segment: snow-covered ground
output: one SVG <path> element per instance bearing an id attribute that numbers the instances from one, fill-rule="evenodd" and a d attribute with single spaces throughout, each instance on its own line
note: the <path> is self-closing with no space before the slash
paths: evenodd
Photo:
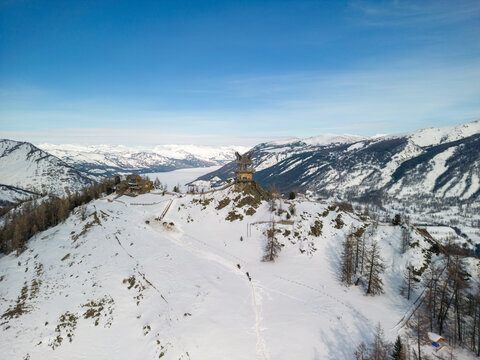
<path id="1" fill-rule="evenodd" d="M 390 225 L 380 225 L 369 236 L 379 242 L 387 270 L 384 275 L 385 293 L 377 297 L 365 296 L 362 286 L 347 288 L 340 283 L 338 270 L 343 239 L 354 227 L 369 226 L 355 214 L 327 210 L 327 204 L 304 200 L 276 203 L 284 209 L 295 206 L 294 224 L 277 224 L 279 242 L 284 245 L 276 262 L 261 262 L 269 224 L 259 222 L 285 220 L 286 213 L 274 216 L 265 202 L 238 207 L 242 197 L 231 188 L 203 195 L 164 195 L 152 193 L 132 198 L 125 196 L 115 199 L 115 195 L 88 203 L 84 220 L 79 209 L 62 224 L 37 235 L 29 241 L 27 250 L 18 257 L 12 254 L 0 258 L 0 307 L 1 325 L 0 348 L 5 359 L 159 359 L 352 359 L 354 350 L 361 341 L 371 342 L 376 323 L 381 322 L 390 341 L 402 330 L 402 319 L 413 304 L 397 294 L 407 261 L 418 267 L 423 263 L 423 238 L 413 230 L 412 237 L 420 243 L 402 256 L 399 252 L 401 229 Z M 323 224 L 321 236 L 311 235 L 311 227 L 317 220 Z M 340 228 L 334 227 L 339 213 L 345 225 Z M 157 220 L 167 210 L 164 218 Z"/>
<path id="2" fill-rule="evenodd" d="M 174 186 L 180 185 L 181 190 L 184 191 L 185 189 L 185 185 L 203 175 L 216 170 L 222 166 L 212 166 L 210 167 L 190 168 L 177 170 L 166 172 L 151 173 L 141 174 L 148 176 L 153 182 L 157 177 L 163 184 L 168 186 L 168 190 L 172 190 Z"/>

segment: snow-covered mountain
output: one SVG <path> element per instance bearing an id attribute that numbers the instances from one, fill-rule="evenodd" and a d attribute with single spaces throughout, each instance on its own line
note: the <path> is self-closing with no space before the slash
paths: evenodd
<path id="1" fill-rule="evenodd" d="M 81 190 L 85 185 L 92 183 L 92 180 L 82 175 L 75 169 L 58 158 L 40 149 L 29 143 L 10 140 L 0 140 L 0 184 L 4 185 L 1 189 L 1 199 L 10 202 L 27 197 L 33 193 L 44 194 L 52 194 L 60 196 L 64 196 L 68 191 L 73 192 L 77 190 Z"/>
<path id="2" fill-rule="evenodd" d="M 194 145 L 160 145 L 152 147 L 135 147 L 100 145 L 87 146 L 66 144 L 61 145 L 41 144 L 37 146 L 48 153 L 53 154 L 78 170 L 92 177 L 99 177 L 116 173 L 125 173 L 134 171 L 141 173 L 169 171 L 183 168 L 202 167 L 221 165 L 235 158 L 235 151 L 245 152 L 248 148 L 241 146 L 233 146 L 213 147 Z"/>
<path id="3" fill-rule="evenodd" d="M 292 190 L 306 192 L 326 197 L 335 196 L 351 199 L 366 199 L 370 200 L 389 198 L 404 201 L 416 201 L 420 198 L 428 198 L 435 201 L 442 200 L 448 202 L 469 201 L 480 197 L 480 120 L 468 124 L 439 128 L 425 129 L 408 133 L 360 139 L 353 137 L 346 137 L 334 142 L 293 139 L 289 141 L 264 143 L 253 148 L 253 159 L 256 170 L 255 179 L 266 188 L 274 184 L 285 192 Z M 215 186 L 232 176 L 235 163 L 231 162 L 218 170 L 200 178 L 202 185 L 206 181 Z"/>
<path id="4" fill-rule="evenodd" d="M 0 208 L 4 206 L 18 203 L 24 201 L 33 196 L 38 196 L 39 194 L 33 192 L 18 188 L 13 186 L 0 184 Z"/>
<path id="5" fill-rule="evenodd" d="M 277 201 L 275 207 L 282 210 L 272 214 L 269 203 L 252 194 L 237 192 L 230 188 L 203 195 L 165 195 L 150 193 L 135 198 L 110 196 L 87 204 L 85 210 L 78 208 L 64 223 L 38 234 L 27 243 L 27 249 L 17 258 L 13 253 L 0 257 L 0 348 L 5 359 L 51 359 L 55 358 L 126 359 L 240 359 L 351 359 L 360 341 L 371 342 L 376 324 L 382 323 L 387 340 L 393 341 L 399 333 L 416 349 L 415 341 L 404 326 L 423 289 L 417 288 L 409 301 L 398 294 L 407 263 L 422 272 L 425 264 L 440 260 L 443 254 L 431 250 L 434 243 L 425 231 L 413 227 L 409 229 L 412 245 L 403 255 L 400 251 L 402 228 L 388 224 L 374 225 L 368 216 L 343 211 L 329 204 L 305 200 Z M 339 271 L 343 240 L 356 229 L 366 229 L 369 241 L 378 241 L 386 269 L 383 275 L 384 294 L 366 297 L 363 285 L 346 287 L 340 282 Z M 275 262 L 262 262 L 271 220 L 276 220 L 276 235 L 282 248 Z M 464 359 L 474 359 L 473 354 L 456 349 L 457 355 Z M 435 350 L 426 342 L 422 350 L 425 356 Z M 471 270 L 479 261 L 471 259 Z M 471 281 L 479 281 L 473 271 Z"/>

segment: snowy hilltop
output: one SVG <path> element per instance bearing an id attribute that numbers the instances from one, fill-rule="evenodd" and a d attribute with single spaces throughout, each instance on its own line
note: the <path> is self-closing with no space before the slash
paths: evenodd
<path id="1" fill-rule="evenodd" d="M 13 253 L 0 257 L 0 308 L 1 326 L 0 347 L 7 359 L 48 359 L 52 358 L 125 359 L 353 359 L 360 342 L 371 343 L 378 323 L 384 330 L 384 342 L 392 342 L 401 334 L 404 343 L 416 349 L 416 338 L 409 326 L 414 309 L 426 301 L 427 277 L 434 265 L 443 266 L 451 251 L 445 246 L 446 236 L 433 237 L 427 229 L 408 224 L 382 222 L 366 209 L 353 209 L 348 204 L 319 202 L 306 198 L 284 199 L 253 186 L 230 186 L 204 194 L 180 194 L 157 191 L 133 197 L 112 194 L 76 208 L 64 222 L 34 236 L 17 258 Z M 478 259 L 468 258 L 465 268 L 471 285 L 478 283 Z M 446 346 L 438 354 L 442 356 L 451 351 L 466 359 L 475 357 L 470 351 Z M 455 318 L 452 309 L 445 321 L 444 336 L 451 336 Z M 404 275 L 409 268 L 418 279 L 406 291 Z M 357 252 L 349 264 L 349 244 L 360 246 L 364 253 Z M 427 355 L 435 351 L 431 344 L 422 340 L 421 351 Z M 464 315 L 464 323 L 470 325 L 470 315 Z M 471 333 L 465 324 L 464 335 Z"/>

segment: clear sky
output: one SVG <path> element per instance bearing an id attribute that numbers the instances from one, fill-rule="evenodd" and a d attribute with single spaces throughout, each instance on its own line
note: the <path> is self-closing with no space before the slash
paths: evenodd
<path id="1" fill-rule="evenodd" d="M 295 136 L 305 137 L 327 133 L 350 133 L 366 135 L 407 131 L 425 127 L 442 126 L 480 119 L 480 1 L 419 1 L 214 1 L 204 0 L 124 1 L 120 0 L 66 1 L 0 0 L 0 137 L 34 142 L 71 143 L 103 143 L 133 145 L 170 143 L 233 144 L 252 145 L 264 140 Z"/>

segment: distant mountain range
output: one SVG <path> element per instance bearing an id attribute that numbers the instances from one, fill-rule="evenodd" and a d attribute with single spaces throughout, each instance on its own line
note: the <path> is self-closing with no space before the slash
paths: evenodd
<path id="1" fill-rule="evenodd" d="M 256 171 L 254 179 L 267 189 L 274 185 L 283 192 L 298 191 L 322 197 L 337 196 L 341 198 L 371 201 L 391 199 L 416 203 L 420 200 L 442 201 L 458 203 L 471 201 L 480 197 L 480 120 L 468 124 L 439 128 L 425 129 L 408 133 L 370 137 L 354 135 L 323 135 L 306 139 L 295 138 L 259 144 L 253 148 L 253 160 Z M 3 204 L 18 202 L 35 193 L 65 195 L 67 190 L 76 191 L 93 181 L 112 174 L 133 172 L 142 173 L 168 171 L 185 168 L 225 165 L 218 170 L 201 177 L 193 183 L 200 185 L 219 186 L 233 175 L 235 150 L 245 154 L 250 148 L 241 146 L 213 147 L 186 145 L 166 145 L 151 147 L 134 147 L 99 145 L 91 146 L 42 144 L 37 147 L 29 143 L 10 140 L 0 140 L 0 200 Z"/>
<path id="2" fill-rule="evenodd" d="M 240 146 L 214 147 L 187 145 L 163 145 L 150 148 L 100 145 L 95 146 L 61 145 L 43 144 L 38 146 L 25 142 L 10 140 L 0 140 L 0 207 L 5 205 L 18 203 L 34 195 L 47 194 L 62 196 L 66 195 L 68 191 L 72 192 L 77 191 L 94 181 L 113 174 L 124 174 L 132 172 L 143 173 L 169 171 L 184 168 L 203 167 L 219 165 L 226 163 L 233 159 L 235 151 L 245 152 L 249 148 Z"/>
<path id="3" fill-rule="evenodd" d="M 258 144 L 252 149 L 255 170 L 254 179 L 267 189 L 274 185 L 283 192 L 296 191 L 306 192 L 323 197 L 338 196 L 344 198 L 374 200 L 380 198 L 391 198 L 408 201 L 417 201 L 422 198 L 437 200 L 470 201 L 479 197 L 480 193 L 480 121 L 449 127 L 425 129 L 408 133 L 365 138 L 354 136 L 326 136 L 304 140 L 296 139 Z M 234 175 L 235 162 L 230 162 L 218 170 L 200 177 L 194 184 L 217 186 Z"/>
<path id="4" fill-rule="evenodd" d="M 235 151 L 243 152 L 249 150 L 245 146 L 232 146 L 214 147 L 191 145 L 161 145 L 153 147 L 135 147 L 100 145 L 84 146 L 66 144 L 62 145 L 42 144 L 38 147 L 61 159 L 82 173 L 93 178 L 97 178 L 119 173 L 123 173 L 135 171 L 138 173 L 157 172 L 169 171 L 184 168 L 216 166 L 224 164 L 235 158 Z"/>

